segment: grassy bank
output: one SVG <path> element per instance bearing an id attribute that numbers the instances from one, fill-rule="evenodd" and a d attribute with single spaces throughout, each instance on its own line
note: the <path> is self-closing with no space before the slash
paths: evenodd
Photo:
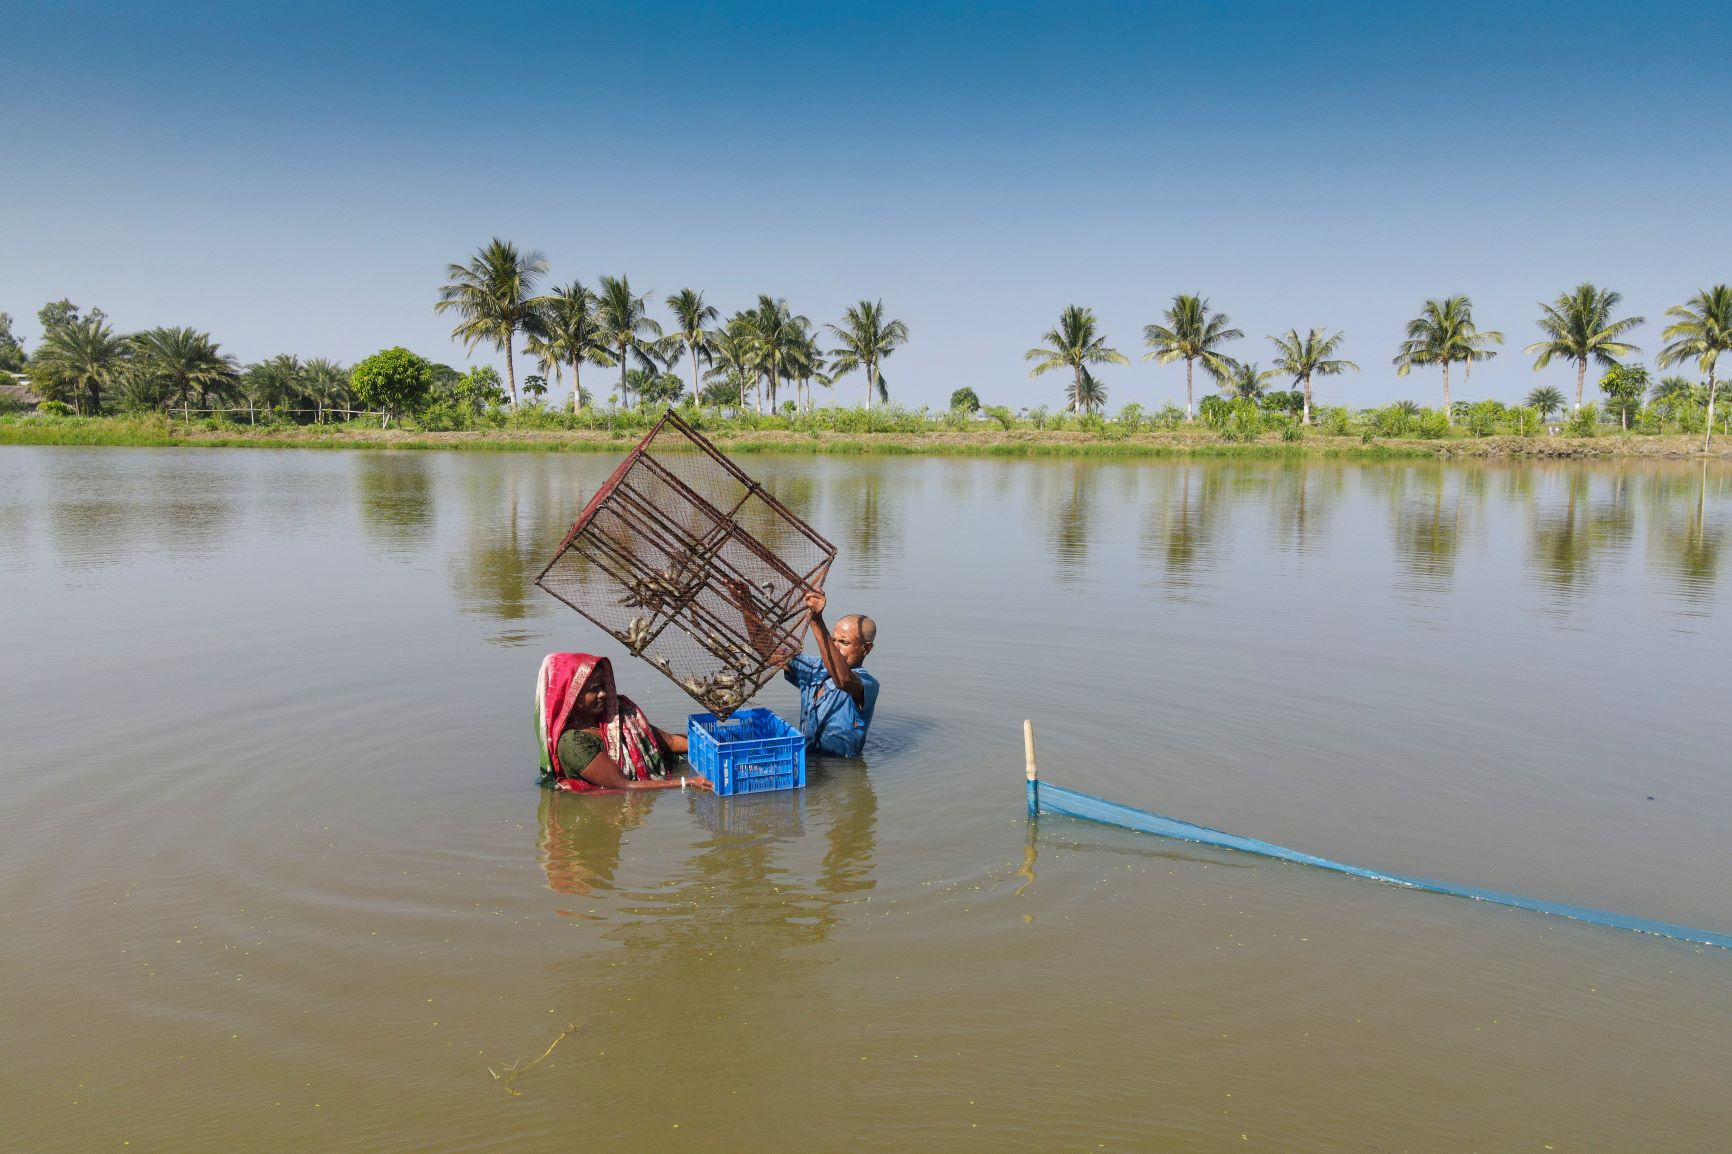
<path id="1" fill-rule="evenodd" d="M 723 428 L 706 430 L 717 444 L 734 453 L 815 453 L 850 455 L 942 455 L 1008 457 L 1322 457 L 1356 459 L 1460 457 L 1464 458 L 1701 457 L 1699 437 L 1607 434 L 1591 437 L 1450 437 L 1434 439 L 1331 436 L 1310 429 L 1297 441 L 1274 434 L 1231 440 L 1204 428 L 1152 431 L 1113 436 L 1079 430 L 989 429 L 865 432 L 804 431 Z M 57 417 L 0 417 L 0 444 L 27 445 L 518 451 L 547 452 L 621 452 L 642 434 L 639 425 L 608 430 L 487 429 L 445 432 L 379 428 L 373 425 L 259 426 L 183 424 L 156 417 L 71 418 Z M 1732 458 L 1732 443 L 1712 447 L 1711 456 Z"/>

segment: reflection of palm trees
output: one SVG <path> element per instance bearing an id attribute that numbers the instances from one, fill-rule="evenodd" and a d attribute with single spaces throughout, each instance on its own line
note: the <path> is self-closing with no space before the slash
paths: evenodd
<path id="1" fill-rule="evenodd" d="M 1060 582 L 1074 583 L 1085 575 L 1088 551 L 1094 535 L 1096 512 L 1097 467 L 1090 463 L 1078 461 L 1070 463 L 1069 485 L 1060 498 L 1053 520 L 1054 544 Z"/>
<path id="2" fill-rule="evenodd" d="M 1460 492 L 1449 493 L 1445 468 L 1440 464 L 1399 468 L 1390 478 L 1389 497 L 1396 556 L 1404 569 L 1420 583 L 1442 588 L 1452 582 L 1463 534 L 1463 500 Z"/>
<path id="3" fill-rule="evenodd" d="M 376 542 L 389 549 L 400 551 L 417 548 L 425 543 L 432 530 L 435 515 L 434 484 L 428 459 L 422 454 L 411 452 L 402 454 L 366 453 L 355 456 L 356 482 L 362 525 Z"/>
<path id="4" fill-rule="evenodd" d="M 843 540 L 847 543 L 852 574 L 866 587 L 899 555 L 904 534 L 902 524 L 905 495 L 903 488 L 912 477 L 912 470 L 898 470 L 887 480 L 887 469 L 869 461 L 858 468 L 848 469 L 834 477 L 832 495 L 836 521 L 840 524 Z"/>
<path id="5" fill-rule="evenodd" d="M 1284 463 L 1276 474 L 1271 510 L 1275 520 L 1274 535 L 1279 546 L 1304 554 L 1313 549 L 1327 526 L 1334 503 L 1331 499 L 1340 494 L 1345 474 L 1341 468 L 1332 466 L 1316 467 L 1308 458 Z"/>
<path id="6" fill-rule="evenodd" d="M 551 603 L 534 595 L 533 580 L 546 561 L 551 542 L 558 540 L 575 514 L 576 495 L 562 485 L 560 475 L 549 471 L 524 472 L 492 468 L 490 462 L 464 463 L 462 494 L 467 532 L 463 545 L 451 554 L 451 579 L 465 610 L 503 621 L 516 621 L 550 612 Z M 578 551 L 572 551 L 570 565 L 588 564 Z"/>
<path id="7" fill-rule="evenodd" d="M 1532 566 L 1539 579 L 1561 592 L 1573 590 L 1584 577 L 1590 576 L 1604 553 L 1628 548 L 1632 535 L 1633 511 L 1628 496 L 1628 478 L 1622 471 L 1614 475 L 1610 497 L 1595 498 L 1589 473 L 1573 469 L 1565 479 L 1566 497 L 1563 509 L 1536 510 L 1532 520 Z"/>
<path id="8" fill-rule="evenodd" d="M 1229 489 L 1222 462 L 1208 462 L 1192 465 L 1180 465 L 1158 472 L 1163 485 L 1148 508 L 1141 537 L 1141 551 L 1145 559 L 1159 561 L 1170 587 L 1186 588 L 1198 583 L 1199 576 L 1213 567 L 1218 555 L 1217 540 L 1224 522 L 1225 496 Z"/>
<path id="9" fill-rule="evenodd" d="M 1677 584 L 1680 595 L 1692 603 L 1710 602 L 1718 584 L 1720 559 L 1728 538 L 1724 524 L 1707 516 L 1708 462 L 1704 458 L 1698 477 L 1670 472 L 1654 475 L 1648 483 L 1650 539 Z"/>

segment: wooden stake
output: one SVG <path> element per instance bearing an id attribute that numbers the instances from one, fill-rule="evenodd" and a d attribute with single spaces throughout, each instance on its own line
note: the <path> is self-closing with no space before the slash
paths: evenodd
<path id="1" fill-rule="evenodd" d="M 1038 772 L 1036 762 L 1034 736 L 1031 720 L 1025 719 L 1023 727 L 1026 767 L 1025 766 L 1028 816 L 1032 818 L 1038 815 Z"/>

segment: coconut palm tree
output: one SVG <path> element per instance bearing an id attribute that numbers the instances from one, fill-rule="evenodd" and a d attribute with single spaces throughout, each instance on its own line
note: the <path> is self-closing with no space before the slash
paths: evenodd
<path id="1" fill-rule="evenodd" d="M 1309 425 L 1312 406 L 1312 377 L 1338 375 L 1349 369 L 1359 371 L 1356 363 L 1334 357 L 1345 335 L 1340 332 L 1328 337 L 1323 328 L 1311 328 L 1302 339 L 1294 328 L 1281 337 L 1271 336 L 1267 338 L 1276 348 L 1278 354 L 1273 369 L 1292 376 L 1303 389 L 1303 424 Z"/>
<path id="2" fill-rule="evenodd" d="M 1117 350 L 1106 346 L 1104 334 L 1099 333 L 1097 320 L 1091 309 L 1073 305 L 1062 310 L 1058 325 L 1042 336 L 1045 345 L 1025 351 L 1025 361 L 1036 362 L 1029 374 L 1031 378 L 1056 369 L 1071 369 L 1074 378 L 1067 390 L 1067 399 L 1073 412 L 1080 412 L 1079 405 L 1089 391 L 1084 384 L 1085 365 L 1106 363 L 1129 364 L 1128 359 Z"/>
<path id="3" fill-rule="evenodd" d="M 755 356 L 753 335 L 743 314 L 736 314 L 726 325 L 713 335 L 712 366 L 705 376 L 717 382 L 699 396 L 715 396 L 717 386 L 727 386 L 732 393 L 732 403 L 737 407 L 743 407 L 745 382 L 755 373 Z"/>
<path id="4" fill-rule="evenodd" d="M 1180 359 L 1185 360 L 1187 393 L 1186 420 L 1194 420 L 1193 391 L 1193 373 L 1195 364 L 1200 361 L 1217 385 L 1225 379 L 1236 362 L 1219 351 L 1219 345 L 1244 337 L 1242 330 L 1231 328 L 1230 316 L 1218 312 L 1211 315 L 1208 299 L 1196 294 L 1178 294 L 1164 313 L 1165 324 L 1149 324 L 1144 327 L 1144 341 L 1150 350 L 1142 359 L 1164 364 Z"/>
<path id="5" fill-rule="evenodd" d="M 452 337 L 462 340 L 467 351 L 485 340 L 506 355 L 508 381 L 513 405 L 518 401 L 513 348 L 517 332 L 533 322 L 536 310 L 534 288 L 549 266 L 541 253 L 533 250 L 520 251 L 513 245 L 495 237 L 464 264 L 450 264 L 434 310 L 440 314 L 454 309 L 463 320 L 452 330 Z"/>
<path id="6" fill-rule="evenodd" d="M 1418 316 L 1409 321 L 1405 331 L 1406 337 L 1393 360 L 1398 376 L 1406 376 L 1414 367 L 1441 366 L 1443 383 L 1443 410 L 1449 420 L 1453 421 L 1449 389 L 1449 370 L 1452 363 L 1486 360 L 1497 354 L 1484 347 L 1487 343 L 1500 343 L 1504 336 L 1499 332 L 1482 332 L 1474 325 L 1471 300 L 1465 294 L 1440 299 L 1427 300 Z"/>
<path id="7" fill-rule="evenodd" d="M 796 384 L 798 407 L 803 413 L 810 408 L 810 385 L 813 380 L 829 385 L 829 379 L 824 372 L 825 364 L 823 351 L 818 344 L 811 322 L 804 317 L 798 317 L 795 324 L 795 332 L 789 346 L 787 358 L 788 370 Z"/>
<path id="8" fill-rule="evenodd" d="M 1234 362 L 1226 378 L 1217 385 L 1230 398 L 1260 401 L 1267 391 L 1271 381 L 1280 374 L 1277 370 L 1263 370 L 1256 362 L 1246 363 Z"/>
<path id="9" fill-rule="evenodd" d="M 1674 321 L 1663 330 L 1662 338 L 1669 342 L 1660 352 L 1657 363 L 1665 368 L 1694 358 L 1699 369 L 1706 374 L 1708 402 L 1704 447 L 1705 453 L 1711 444 L 1716 396 L 1716 367 L 1719 354 L 1732 349 L 1732 286 L 1721 284 L 1699 292 L 1687 304 L 1667 307 L 1666 315 Z"/>
<path id="10" fill-rule="evenodd" d="M 757 308 L 744 315 L 753 340 L 755 370 L 766 382 L 769 411 L 775 411 L 778 387 L 782 381 L 795 379 L 790 371 L 800 351 L 804 337 L 810 331 L 810 321 L 803 316 L 792 315 L 785 299 L 760 295 Z"/>
<path id="11" fill-rule="evenodd" d="M 72 399 L 78 411 L 82 413 L 87 399 L 90 415 L 101 415 L 103 391 L 117 384 L 129 361 L 132 347 L 126 338 L 115 334 L 99 310 L 93 310 L 92 315 L 48 327 L 26 365 L 27 378 L 44 398 L 56 400 Z"/>
<path id="12" fill-rule="evenodd" d="M 676 326 L 669 339 L 685 346 L 690 359 L 692 376 L 692 394 L 695 398 L 699 393 L 699 360 L 708 361 L 713 353 L 713 340 L 706 327 L 720 318 L 719 310 L 705 302 L 703 292 L 687 288 L 666 297 L 666 304 L 674 316 Z"/>
<path id="13" fill-rule="evenodd" d="M 602 332 L 602 339 L 621 371 L 620 388 L 621 405 L 629 407 L 627 369 L 633 360 L 645 371 L 656 372 L 662 368 L 661 325 L 647 315 L 647 294 L 637 295 L 632 292 L 628 275 L 617 278 L 601 276 L 597 304 L 597 316 Z"/>
<path id="14" fill-rule="evenodd" d="M 1564 408 L 1566 401 L 1562 393 L 1552 386 L 1541 386 L 1530 391 L 1525 400 L 1525 404 L 1539 411 L 1542 421 L 1550 421 L 1551 414 Z"/>
<path id="15" fill-rule="evenodd" d="M 846 309 L 840 325 L 832 324 L 824 326 L 838 341 L 841 347 L 830 350 L 832 379 L 836 380 L 858 369 L 863 370 L 866 378 L 868 409 L 872 404 L 875 393 L 880 401 L 888 402 L 887 383 L 881 371 L 882 362 L 909 339 L 909 331 L 905 323 L 896 319 L 886 319 L 881 301 L 862 300 Z"/>
<path id="16" fill-rule="evenodd" d="M 1499 354 L 1487 346 L 1494 344 L 1501 345 L 1504 340 L 1504 334 L 1500 331 L 1479 331 L 1471 318 L 1471 302 L 1463 336 L 1463 343 L 1466 349 L 1463 368 L 1464 384 L 1470 383 L 1472 366 L 1477 362 L 1491 359 Z"/>
<path id="17" fill-rule="evenodd" d="M 158 327 L 131 336 L 133 372 L 151 380 L 166 402 L 186 408 L 196 393 L 201 408 L 207 408 L 212 393 L 222 397 L 231 396 L 239 384 L 235 359 L 220 352 L 220 344 L 211 340 L 210 336 L 185 327 Z"/>
<path id="18" fill-rule="evenodd" d="M 1571 292 L 1563 294 L 1552 304 L 1540 303 L 1542 314 L 1536 323 L 1548 338 L 1525 347 L 1524 355 L 1536 355 L 1534 370 L 1544 369 L 1555 357 L 1575 361 L 1577 366 L 1577 381 L 1574 408 L 1579 409 L 1582 403 L 1585 375 L 1590 359 L 1605 368 L 1616 364 L 1618 358 L 1640 351 L 1638 347 L 1618 339 L 1626 333 L 1644 323 L 1644 318 L 1636 316 L 1613 321 L 1611 314 L 1621 300 L 1621 293 L 1584 282 Z"/>
<path id="19" fill-rule="evenodd" d="M 562 381 L 564 365 L 569 364 L 574 376 L 573 408 L 581 408 L 586 393 L 581 384 L 581 367 L 585 362 L 607 368 L 615 363 L 606 346 L 606 335 L 598 315 L 597 296 L 575 279 L 569 286 L 557 287 L 549 294 L 538 299 L 536 313 L 525 348 L 536 357 L 543 375 Z"/>

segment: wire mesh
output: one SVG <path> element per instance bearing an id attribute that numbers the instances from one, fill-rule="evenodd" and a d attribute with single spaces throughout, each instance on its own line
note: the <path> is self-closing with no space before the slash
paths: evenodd
<path id="1" fill-rule="evenodd" d="M 584 615 L 685 690 L 707 710 L 723 718 L 742 706 L 800 649 L 807 622 L 806 591 L 820 589 L 836 549 L 670 410 L 665 414 L 590 499 L 535 584 Z"/>

